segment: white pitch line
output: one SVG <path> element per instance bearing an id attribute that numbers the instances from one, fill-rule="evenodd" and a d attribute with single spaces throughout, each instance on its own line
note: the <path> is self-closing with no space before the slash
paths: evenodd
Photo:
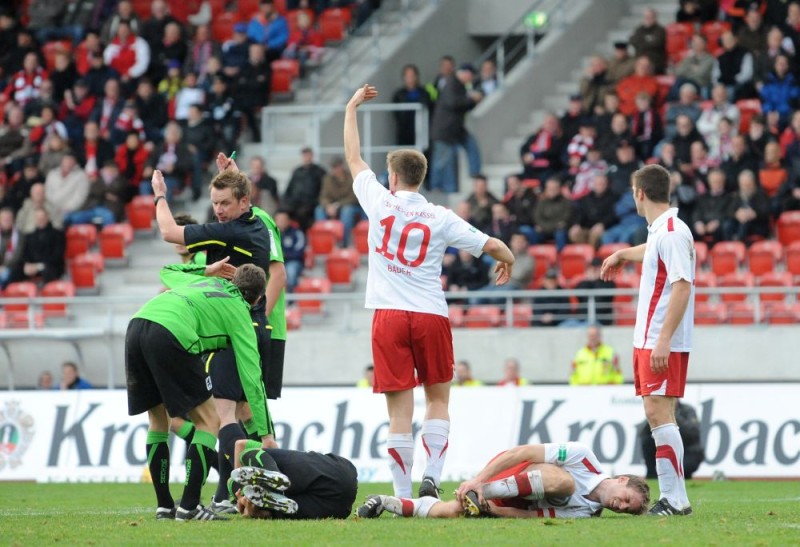
<path id="1" fill-rule="evenodd" d="M 136 507 L 124 510 L 94 510 L 90 509 L 68 510 L 59 509 L 49 510 L 28 510 L 22 509 L 18 510 L 0 509 L 0 516 L 9 517 L 24 517 L 57 516 L 100 515 L 135 516 L 152 512 L 154 513 L 153 509 L 141 507 Z"/>

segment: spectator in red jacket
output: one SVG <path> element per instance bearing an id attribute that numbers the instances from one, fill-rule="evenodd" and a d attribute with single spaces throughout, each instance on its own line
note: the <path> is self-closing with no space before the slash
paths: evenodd
<path id="1" fill-rule="evenodd" d="M 637 112 L 635 101 L 637 95 L 642 92 L 646 92 L 653 100 L 654 106 L 658 107 L 661 102 L 659 86 L 657 80 L 652 74 L 652 64 L 648 57 L 641 55 L 636 61 L 634 74 L 620 81 L 617 85 L 617 95 L 620 101 L 619 110 L 627 116 L 631 116 Z"/>
<path id="2" fill-rule="evenodd" d="M 39 97 L 39 92 L 43 82 L 48 79 L 48 75 L 47 71 L 39 66 L 39 58 L 36 53 L 30 52 L 25 55 L 23 63 L 23 68 L 19 71 L 12 75 L 3 93 L 2 101 L 12 100 L 16 102 L 21 106 L 25 106 L 29 102 Z"/>
<path id="3" fill-rule="evenodd" d="M 90 95 L 88 86 L 84 80 L 78 79 L 72 89 L 67 89 L 64 93 L 64 98 L 60 105 L 58 117 L 63 122 L 66 127 L 70 141 L 79 141 L 83 132 L 83 128 L 88 121 L 94 109 L 96 102 L 96 98 Z"/>
<path id="4" fill-rule="evenodd" d="M 311 20 L 307 13 L 303 11 L 299 11 L 297 15 L 297 28 L 290 33 L 287 46 L 283 53 L 284 58 L 296 59 L 300 62 L 301 76 L 305 75 L 305 67 L 310 62 L 314 64 L 318 63 L 324 50 L 324 41 L 322 35 L 311 26 Z"/>
<path id="5" fill-rule="evenodd" d="M 118 72 L 125 83 L 137 79 L 144 74 L 150 64 L 150 48 L 145 40 L 137 36 L 132 30 L 128 21 L 119 21 L 116 35 L 105 49 L 103 55 L 105 63 Z"/>
<path id="6" fill-rule="evenodd" d="M 115 156 L 115 160 L 120 169 L 120 173 L 128 182 L 128 189 L 129 193 L 126 197 L 126 202 L 139 193 L 139 185 L 142 180 L 142 176 L 145 165 L 149 157 L 152 145 L 143 144 L 140 139 L 138 131 L 131 131 L 127 136 L 125 142 L 118 147 Z"/>

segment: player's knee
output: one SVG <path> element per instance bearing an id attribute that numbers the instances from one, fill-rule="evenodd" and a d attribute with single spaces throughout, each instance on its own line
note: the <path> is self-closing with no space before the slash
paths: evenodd
<path id="1" fill-rule="evenodd" d="M 561 497 L 572 496 L 575 491 L 575 483 L 573 477 L 567 473 L 564 473 L 563 476 L 559 476 L 556 480 L 553 486 L 553 493 L 547 492 L 550 495 Z"/>

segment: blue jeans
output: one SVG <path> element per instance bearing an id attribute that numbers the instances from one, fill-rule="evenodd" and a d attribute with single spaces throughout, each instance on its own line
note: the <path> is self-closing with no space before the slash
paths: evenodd
<path id="1" fill-rule="evenodd" d="M 304 262 L 301 260 L 287 260 L 284 265 L 285 267 L 287 279 L 287 292 L 293 292 L 296 286 L 304 268 Z"/>
<path id="2" fill-rule="evenodd" d="M 552 238 L 559 252 L 567 245 L 568 242 L 567 229 L 560 229 L 551 234 L 546 233 L 538 230 L 534 231 L 535 238 L 532 244 L 540 244 L 545 243 Z"/>
<path id="3" fill-rule="evenodd" d="M 481 170 L 481 160 L 480 151 L 477 140 L 468 132 L 465 138 L 461 143 L 449 143 L 442 141 L 434 141 L 429 181 L 431 189 L 438 190 L 448 193 L 458 192 L 458 157 L 459 147 L 463 147 L 467 155 L 470 175 L 477 175 Z"/>
<path id="4" fill-rule="evenodd" d="M 166 198 L 169 203 L 172 196 L 177 192 L 180 187 L 180 183 L 175 177 L 165 176 L 164 178 L 167 189 Z M 140 195 L 153 195 L 152 184 L 150 180 L 144 180 L 140 182 L 139 189 Z"/>
<path id="5" fill-rule="evenodd" d="M 344 205 L 339 208 L 338 217 L 342 221 L 344 230 L 343 239 L 343 246 L 348 247 L 351 234 L 356 223 L 363 218 L 363 211 L 359 205 Z M 318 205 L 315 209 L 314 216 L 316 221 L 324 220 L 328 220 L 329 218 L 323 205 Z"/>
<path id="6" fill-rule="evenodd" d="M 88 210 L 75 211 L 66 215 L 64 219 L 64 223 L 65 227 L 75 224 L 95 224 L 99 223 L 105 226 L 109 224 L 113 224 L 115 220 L 114 214 L 107 208 L 102 206 L 97 206 Z"/>
<path id="7" fill-rule="evenodd" d="M 634 235 L 641 227 L 641 224 L 618 224 L 605 231 L 601 239 L 601 244 L 618 243 L 631 243 L 631 240 Z"/>

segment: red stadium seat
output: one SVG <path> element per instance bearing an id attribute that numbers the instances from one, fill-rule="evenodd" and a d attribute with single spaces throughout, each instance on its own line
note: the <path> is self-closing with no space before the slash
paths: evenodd
<path id="1" fill-rule="evenodd" d="M 734 288 L 738 287 L 747 288 L 754 286 L 752 273 L 747 272 L 735 272 L 718 277 L 718 287 L 723 288 Z M 745 292 L 739 293 L 720 294 L 721 301 L 726 302 L 741 302 L 747 300 L 747 295 Z"/>
<path id="2" fill-rule="evenodd" d="M 713 288 L 717 286 L 717 276 L 711 272 L 697 271 L 695 275 L 695 289 L 704 288 Z M 704 302 L 708 301 L 710 296 L 696 291 L 695 298 L 695 302 Z"/>
<path id="3" fill-rule="evenodd" d="M 293 79 L 296 79 L 300 77 L 300 65 L 298 61 L 294 59 L 277 59 L 279 60 L 272 61 L 270 66 L 273 72 L 278 71 L 285 71 L 290 73 Z"/>
<path id="4" fill-rule="evenodd" d="M 285 16 L 288 12 L 287 4 L 287 0 L 274 0 L 274 6 L 276 11 L 280 14 Z"/>
<path id="5" fill-rule="evenodd" d="M 781 214 L 778 219 L 776 226 L 778 239 L 783 246 L 786 247 L 795 242 L 800 241 L 800 211 L 788 211 Z"/>
<path id="6" fill-rule="evenodd" d="M 517 304 L 514 304 L 512 310 L 512 323 L 514 327 L 526 328 L 530 326 L 533 318 L 533 306 L 530 304 L 521 303 Z"/>
<path id="7" fill-rule="evenodd" d="M 69 266 L 70 276 L 73 284 L 78 294 L 98 294 L 100 289 L 97 280 L 97 276 L 102 270 L 102 262 L 97 261 L 97 256 L 100 256 L 100 261 L 102 261 L 102 256 L 96 254 L 86 253 L 75 257 L 71 262 Z"/>
<path id="8" fill-rule="evenodd" d="M 3 297 L 8 298 L 35 298 L 38 292 L 37 285 L 33 282 L 27 281 L 11 282 L 3 292 Z M 4 304 L 3 307 L 6 312 L 20 312 L 27 313 L 29 307 L 29 303 L 18 303 L 14 304 Z"/>
<path id="9" fill-rule="evenodd" d="M 366 255 L 370 252 L 368 240 L 369 222 L 366 220 L 362 220 L 357 223 L 353 230 L 353 241 L 356 249 L 360 255 Z"/>
<path id="10" fill-rule="evenodd" d="M 255 14 L 259 11 L 260 0 L 238 0 L 237 4 L 239 16 L 244 20 L 249 20 Z"/>
<path id="11" fill-rule="evenodd" d="M 756 241 L 747 251 L 749 271 L 756 276 L 761 276 L 767 273 L 774 271 L 776 264 L 783 260 L 783 248 L 779 241 L 772 240 Z"/>
<path id="12" fill-rule="evenodd" d="M 707 49 L 711 54 L 715 56 L 722 52 L 722 47 L 719 41 L 720 37 L 727 31 L 731 29 L 731 23 L 719 21 L 710 21 L 702 25 L 701 30 L 702 35 L 707 39 Z"/>
<path id="13" fill-rule="evenodd" d="M 352 275 L 354 268 L 352 261 L 349 256 L 343 256 L 337 253 L 332 253 L 327 256 L 326 263 L 326 272 L 328 280 L 334 285 L 338 285 L 351 286 L 353 282 Z"/>
<path id="14" fill-rule="evenodd" d="M 319 26 L 320 32 L 326 44 L 336 43 L 341 42 L 344 38 L 348 24 L 342 14 L 344 10 L 336 9 L 327 9 L 321 15 L 319 21 Z"/>
<path id="15" fill-rule="evenodd" d="M 800 242 L 795 242 L 785 248 L 785 259 L 786 271 L 787 271 L 797 278 L 800 274 Z"/>
<path id="16" fill-rule="evenodd" d="M 711 250 L 710 255 L 712 271 L 718 276 L 736 272 L 745 259 L 745 247 L 744 243 L 736 241 L 726 241 L 717 243 Z"/>
<path id="17" fill-rule="evenodd" d="M 70 298 L 75 296 L 75 286 L 71 281 L 57 280 L 45 284 L 41 291 L 40 297 L 59 297 Z M 59 302 L 57 303 L 44 303 L 42 306 L 45 317 L 66 317 L 66 302 Z"/>
<path id="18" fill-rule="evenodd" d="M 706 302 L 699 302 L 695 304 L 695 314 L 694 321 L 696 325 L 715 325 L 724 324 L 727 320 L 726 308 L 720 304 L 713 304 Z"/>
<path id="19" fill-rule="evenodd" d="M 541 245 L 532 245 L 528 247 L 528 254 L 534 259 L 535 269 L 529 288 L 532 288 L 533 284 L 542 278 L 548 269 L 552 268 L 556 263 L 558 254 L 555 245 L 547 244 Z"/>
<path id="20" fill-rule="evenodd" d="M 662 105 L 662 103 L 668 95 L 670 90 L 675 84 L 676 79 L 674 75 L 669 75 L 666 74 L 662 75 L 656 75 L 655 77 L 659 87 L 658 96 L 654 100 L 655 105 Z M 664 109 L 666 109 L 666 103 L 663 103 Z M 662 109 L 662 118 L 665 111 Z"/>
<path id="21" fill-rule="evenodd" d="M 153 220 L 155 216 L 155 207 L 152 196 L 140 195 L 133 198 L 131 202 L 126 205 L 126 215 L 128 220 L 135 232 L 141 233 L 148 232 L 152 234 L 153 230 Z"/>
<path id="22" fill-rule="evenodd" d="M 671 63 L 678 63 L 681 53 L 688 49 L 690 44 L 689 41 L 694 33 L 694 26 L 690 23 L 671 23 L 666 25 L 666 51 Z"/>
<path id="23" fill-rule="evenodd" d="M 754 306 L 746 302 L 733 302 L 728 304 L 728 308 L 727 312 L 729 321 L 731 324 L 742 325 L 750 325 L 755 324 L 755 310 Z"/>
<path id="24" fill-rule="evenodd" d="M 759 99 L 743 99 L 736 102 L 736 105 L 740 112 L 740 120 L 739 133 L 746 135 L 749 130 L 751 118 L 755 115 L 761 113 L 761 104 Z"/>
<path id="25" fill-rule="evenodd" d="M 288 330 L 295 330 L 300 329 L 302 321 L 302 315 L 300 309 L 296 307 L 292 306 L 286 308 L 285 312 L 287 327 Z"/>
<path id="26" fill-rule="evenodd" d="M 132 4 L 133 10 L 136 14 L 142 21 L 150 19 L 151 15 L 151 0 L 132 0 Z"/>
<path id="27" fill-rule="evenodd" d="M 696 267 L 699 268 L 705 266 L 708 260 L 708 253 L 709 253 L 707 244 L 704 242 L 698 241 L 694 242 L 696 263 Z"/>
<path id="28" fill-rule="evenodd" d="M 100 251 L 104 259 L 112 261 L 109 263 L 123 264 L 127 263 L 126 247 L 133 241 L 133 229 L 130 224 L 124 223 L 107 225 L 100 231 Z"/>
<path id="29" fill-rule="evenodd" d="M 331 292 L 331 282 L 325 278 L 310 278 L 306 277 L 300 279 L 294 293 L 301 294 L 327 294 Z M 303 314 L 310 313 L 314 313 L 318 314 L 323 312 L 323 300 L 301 300 L 296 304 Z"/>
<path id="30" fill-rule="evenodd" d="M 792 276 L 791 272 L 785 271 L 781 272 L 770 272 L 763 275 L 758 279 L 758 287 L 792 287 Z M 784 301 L 787 293 L 777 293 L 765 294 L 761 293 L 760 296 L 760 302 Z"/>
<path id="31" fill-rule="evenodd" d="M 800 303 L 788 304 L 784 302 L 768 302 L 764 304 L 764 321 L 769 324 L 780 324 L 795 325 L 800 323 Z"/>
<path id="32" fill-rule="evenodd" d="M 91 224 L 77 224 L 69 227 L 66 231 L 66 247 L 65 258 L 69 260 L 80 254 L 86 253 L 95 245 L 97 238 L 97 229 L 95 225 Z"/>
<path id="33" fill-rule="evenodd" d="M 314 255 L 326 255 L 332 252 L 335 247 L 343 238 L 344 233 L 343 222 L 336 220 L 324 220 L 322 221 L 316 221 L 310 228 L 307 234 L 309 247 Z"/>
<path id="34" fill-rule="evenodd" d="M 616 302 L 613 306 L 615 324 L 619 326 L 634 326 L 635 324 L 637 312 L 637 307 L 635 304 L 628 302 Z"/>
<path id="35" fill-rule="evenodd" d="M 294 93 L 292 83 L 294 79 L 291 72 L 286 70 L 272 71 L 270 94 L 272 100 L 277 101 L 282 101 L 292 100 L 294 97 Z"/>
<path id="36" fill-rule="evenodd" d="M 503 319 L 503 313 L 500 307 L 492 305 L 475 305 L 468 308 L 465 316 L 464 323 L 467 328 L 491 328 L 501 326 Z"/>
<path id="37" fill-rule="evenodd" d="M 608 243 L 600 246 L 595 255 L 595 257 L 604 260 L 616 251 L 630 247 L 629 243 Z"/>
<path id="38" fill-rule="evenodd" d="M 622 272 L 615 277 L 614 282 L 617 288 L 624 289 L 638 289 L 640 284 L 640 275 L 634 272 Z M 618 295 L 614 297 L 614 302 L 620 303 L 627 302 L 632 302 L 634 298 L 632 295 Z"/>
<path id="39" fill-rule="evenodd" d="M 451 327 L 458 328 L 462 328 L 464 325 L 464 320 L 465 314 L 463 306 L 459 304 L 449 304 L 448 309 L 448 314 Z"/>
<path id="40" fill-rule="evenodd" d="M 235 24 L 238 22 L 239 15 L 234 13 L 224 13 L 219 15 L 215 15 L 211 24 L 211 32 L 213 40 L 217 42 L 222 43 L 229 40 L 233 37 Z"/>
<path id="41" fill-rule="evenodd" d="M 594 248 L 588 244 L 568 244 L 562 250 L 558 258 L 561 274 L 568 280 L 578 276 L 583 275 L 594 256 Z"/>

